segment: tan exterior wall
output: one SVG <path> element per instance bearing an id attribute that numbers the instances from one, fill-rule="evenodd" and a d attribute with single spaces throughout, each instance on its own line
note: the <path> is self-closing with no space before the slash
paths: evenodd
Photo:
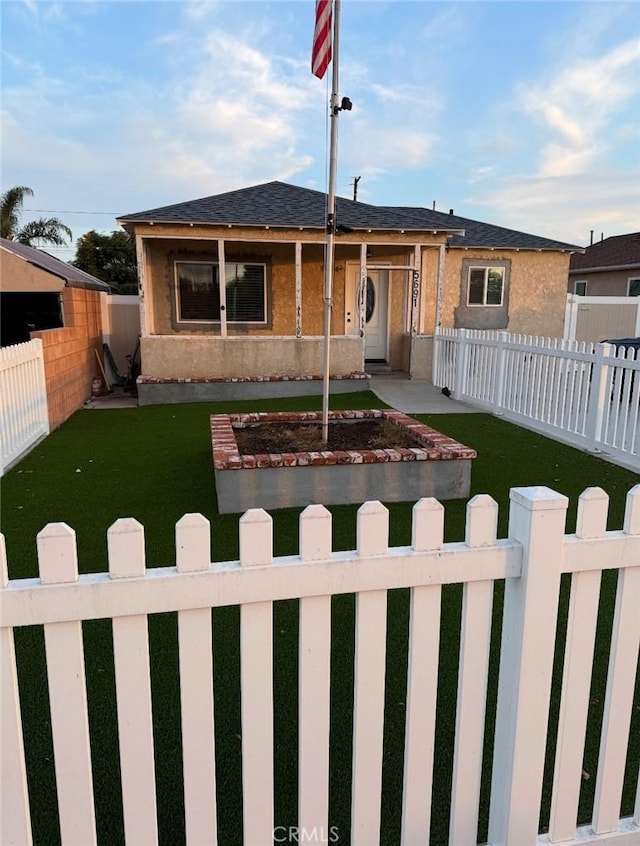
<path id="1" fill-rule="evenodd" d="M 212 338 L 220 335 L 218 325 L 180 326 L 175 321 L 175 293 L 174 264 L 176 260 L 217 261 L 218 255 L 215 238 L 218 234 L 224 241 L 225 260 L 245 258 L 266 259 L 270 267 L 268 327 L 246 328 L 227 323 L 228 337 L 252 337 L 294 336 L 296 330 L 295 307 L 295 243 L 283 243 L 288 238 L 301 237 L 299 232 L 274 232 L 272 242 L 233 240 L 241 237 L 256 238 L 256 231 L 233 228 L 233 239 L 226 228 L 215 233 L 200 227 L 188 227 L 189 239 L 166 239 L 157 237 L 164 227 L 145 227 L 145 233 L 152 228 L 154 237 L 146 240 L 146 270 L 145 289 L 151 288 L 151 295 L 146 295 L 147 305 L 151 313 L 147 328 L 150 335 Z M 319 234 L 316 243 L 308 243 L 307 232 L 302 247 L 302 265 L 301 290 L 302 312 L 301 329 L 303 337 L 323 335 L 324 329 L 324 302 L 323 235 Z M 389 350 L 388 358 L 393 367 L 401 369 L 403 356 L 402 338 L 406 330 L 409 274 L 402 271 L 390 271 L 388 325 Z M 344 331 L 346 262 L 360 262 L 360 244 L 338 242 L 335 249 L 331 327 L 332 336 L 342 336 Z M 381 237 L 371 235 L 369 262 L 406 266 L 413 258 L 413 245 L 408 245 L 402 235 L 387 235 L 383 244 Z M 143 345 L 142 371 L 145 376 L 156 376 L 151 371 L 159 362 L 149 360 L 150 345 Z M 427 242 L 436 244 L 443 240 L 443 236 L 434 236 Z M 361 361 L 355 369 L 363 369 Z M 206 230 L 208 240 L 202 237 Z"/>
<path id="2" fill-rule="evenodd" d="M 31 264 L 18 256 L 0 248 L 0 292 L 61 292 L 65 286 L 64 280 Z"/>
<path id="3" fill-rule="evenodd" d="M 203 378 L 215 379 L 252 377 L 262 375 L 289 376 L 320 376 L 323 371 L 323 337 L 297 339 L 290 337 L 227 337 L 181 336 L 146 336 L 141 339 L 141 350 L 144 376 L 158 379 Z M 363 370 L 363 348 L 361 338 L 332 337 L 330 347 L 330 375 L 344 375 Z"/>
<path id="4" fill-rule="evenodd" d="M 579 281 L 587 281 L 586 296 L 628 296 L 628 282 L 630 278 L 640 278 L 640 267 L 633 269 L 589 273 L 573 272 L 569 278 L 567 293 L 574 293 L 574 282 Z"/>
<path id="5" fill-rule="evenodd" d="M 136 237 L 144 239 L 145 267 L 144 285 L 147 311 L 146 336 L 173 336 L 211 340 L 220 336 L 218 325 L 181 326 L 175 322 L 174 260 L 218 260 L 216 238 L 224 240 L 225 260 L 248 258 L 265 259 L 270 267 L 268 326 L 257 328 L 227 324 L 228 338 L 278 338 L 269 349 L 282 347 L 281 338 L 296 336 L 295 241 L 302 242 L 302 337 L 323 335 L 323 269 L 324 233 L 295 230 L 271 230 L 241 227 L 136 225 Z M 546 251 L 450 250 L 444 253 L 442 326 L 454 326 L 456 310 L 460 305 L 463 261 L 508 261 L 510 266 L 508 313 L 505 318 L 507 331 L 561 337 L 563 333 L 569 254 Z M 407 345 L 411 276 L 410 272 L 390 271 L 388 322 L 388 361 L 394 369 L 414 370 L 410 363 L 411 344 Z M 446 236 L 422 234 L 422 286 L 417 327 L 418 334 L 429 335 L 435 327 L 440 248 Z M 360 261 L 360 242 L 348 235 L 336 238 L 331 329 L 334 339 L 344 334 L 346 263 Z M 414 241 L 408 233 L 364 233 L 363 238 L 368 247 L 370 264 L 408 265 L 413 262 Z M 294 359 L 265 359 L 263 346 L 259 358 L 249 354 L 250 344 L 243 362 L 230 359 L 214 365 L 217 377 L 232 375 L 277 375 L 288 372 Z M 212 366 L 209 361 L 202 367 L 183 361 L 181 373 L 175 362 L 161 361 L 155 347 L 146 342 L 142 347 L 142 374 L 153 377 L 172 368 L 176 379 Z M 301 373 L 318 372 L 314 363 L 306 362 Z M 361 364 L 339 367 L 339 372 L 363 368 Z M 428 366 L 415 365 L 421 373 Z M 192 356 L 197 348 L 189 347 Z"/>
<path id="6" fill-rule="evenodd" d="M 65 288 L 63 298 L 65 328 L 31 332 L 31 338 L 41 338 L 43 348 L 50 429 L 57 428 L 91 396 L 91 381 L 100 373 L 94 350 L 102 351 L 102 334 L 100 292 L 74 288 Z"/>
<path id="7" fill-rule="evenodd" d="M 454 310 L 460 305 L 461 295 L 462 267 L 464 259 L 510 262 L 509 298 L 508 321 L 505 331 L 552 337 L 562 337 L 566 302 L 566 281 L 568 273 L 569 253 L 561 253 L 541 251 L 461 250 L 449 250 L 446 257 L 442 321 L 444 327 L 454 325 Z"/>

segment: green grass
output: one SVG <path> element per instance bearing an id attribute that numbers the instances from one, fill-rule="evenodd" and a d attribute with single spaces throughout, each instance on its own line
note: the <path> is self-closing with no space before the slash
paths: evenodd
<path id="1" fill-rule="evenodd" d="M 174 524 L 186 512 L 202 512 L 212 523 L 213 560 L 232 560 L 238 557 L 238 515 L 217 515 L 207 416 L 219 411 L 319 409 L 319 396 L 288 400 L 159 406 L 134 409 L 78 412 L 5 476 L 2 482 L 2 528 L 6 538 L 11 579 L 37 575 L 35 535 L 48 522 L 65 521 L 77 531 L 80 572 L 98 572 L 107 568 L 106 531 L 117 517 L 136 517 L 145 527 L 148 567 L 174 564 Z M 490 493 L 500 505 L 499 535 L 506 536 L 509 488 L 521 485 L 547 485 L 570 497 L 567 531 L 573 531 L 578 496 L 587 486 L 600 485 L 610 496 L 609 529 L 621 528 L 627 491 L 638 481 L 636 474 L 485 414 L 418 417 L 479 451 L 472 473 L 472 493 Z M 149 619 L 160 840 L 168 846 L 184 842 L 176 615 L 164 614 Z M 83 625 L 99 843 L 123 843 L 111 629 L 109 621 L 93 621 Z M 35 844 L 58 844 L 59 840 L 42 628 L 15 632 Z M 236 607 L 214 610 L 216 726 L 220 842 L 228 846 L 241 843 L 241 761 L 238 632 L 240 619 Z M 340 828 L 340 842 L 349 843 L 354 621 L 354 597 L 346 596 L 333 599 L 330 823 Z M 276 794 L 276 825 L 295 825 L 297 793 L 297 602 L 288 601 L 274 607 Z M 383 784 L 383 845 L 399 843 L 407 661 L 408 591 L 389 592 L 387 676 Z M 432 844 L 446 843 L 453 749 L 461 593 L 460 585 L 443 590 Z M 584 768 L 590 777 L 583 782 L 580 813 L 585 822 L 591 817 L 615 590 L 615 572 L 604 576 Z M 491 742 L 495 705 L 502 591 L 498 584 L 495 605 L 479 838 L 486 837 Z M 297 553 L 299 508 L 273 511 L 275 555 Z M 640 707 L 635 704 L 622 813 L 631 813 L 640 748 Z M 356 506 L 334 506 L 333 513 L 334 549 L 354 549 Z M 550 750 L 556 722 L 569 584 L 563 581 L 556 666 L 550 715 Z M 389 503 L 391 546 L 409 544 L 412 503 Z M 445 536 L 448 541 L 463 540 L 466 501 L 445 502 Z M 375 395 L 365 393 L 332 396 L 332 407 L 381 407 Z M 548 753 L 541 825 L 548 819 L 553 755 Z"/>

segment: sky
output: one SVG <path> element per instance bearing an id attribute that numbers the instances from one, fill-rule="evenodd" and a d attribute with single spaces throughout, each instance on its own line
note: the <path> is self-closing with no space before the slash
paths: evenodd
<path id="1" fill-rule="evenodd" d="M 591 239 L 640 230 L 640 4 L 636 2 L 461 2 L 342 0 L 340 36 L 340 95 L 352 99 L 353 111 L 340 113 L 337 194 L 352 198 L 354 177 L 359 176 L 358 200 L 379 205 L 423 206 L 583 246 Z M 34 198 L 26 198 L 22 220 L 56 216 L 71 228 L 75 239 L 91 228 L 106 234 L 118 228 L 115 217 L 275 180 L 326 191 L 328 180 L 328 105 L 331 68 L 321 81 L 310 74 L 310 58 L 314 21 L 314 0 L 109 0 L 1 0 L 1 191 L 20 184 L 33 188 Z M 70 248 L 44 248 L 68 261 L 76 254 Z"/>

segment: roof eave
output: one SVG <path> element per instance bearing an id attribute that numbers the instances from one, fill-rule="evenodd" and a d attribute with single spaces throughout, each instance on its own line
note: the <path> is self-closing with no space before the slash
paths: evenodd
<path id="1" fill-rule="evenodd" d="M 583 267 L 568 270 L 570 275 L 581 274 L 593 272 L 602 272 L 622 270 L 640 269 L 640 261 L 630 264 L 597 266 L 591 267 Z"/>

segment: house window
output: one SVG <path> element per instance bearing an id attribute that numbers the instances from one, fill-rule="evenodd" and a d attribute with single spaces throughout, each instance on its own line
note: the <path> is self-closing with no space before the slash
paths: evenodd
<path id="1" fill-rule="evenodd" d="M 587 280 L 575 280 L 574 283 L 574 294 L 580 296 L 587 296 Z"/>
<path id="2" fill-rule="evenodd" d="M 640 297 L 640 277 L 633 277 L 628 279 L 628 296 L 636 297 Z"/>
<path id="3" fill-rule="evenodd" d="M 177 296 L 178 322 L 219 322 L 221 299 L 219 268 L 218 263 L 200 262 L 176 262 Z M 261 263 L 239 262 L 225 262 L 225 283 L 226 317 L 227 323 L 241 323 L 266 324 L 266 266 Z"/>
<path id="4" fill-rule="evenodd" d="M 504 268 L 498 267 L 485 267 L 469 266 L 467 304 L 469 306 L 502 306 L 503 302 L 504 278 Z"/>

